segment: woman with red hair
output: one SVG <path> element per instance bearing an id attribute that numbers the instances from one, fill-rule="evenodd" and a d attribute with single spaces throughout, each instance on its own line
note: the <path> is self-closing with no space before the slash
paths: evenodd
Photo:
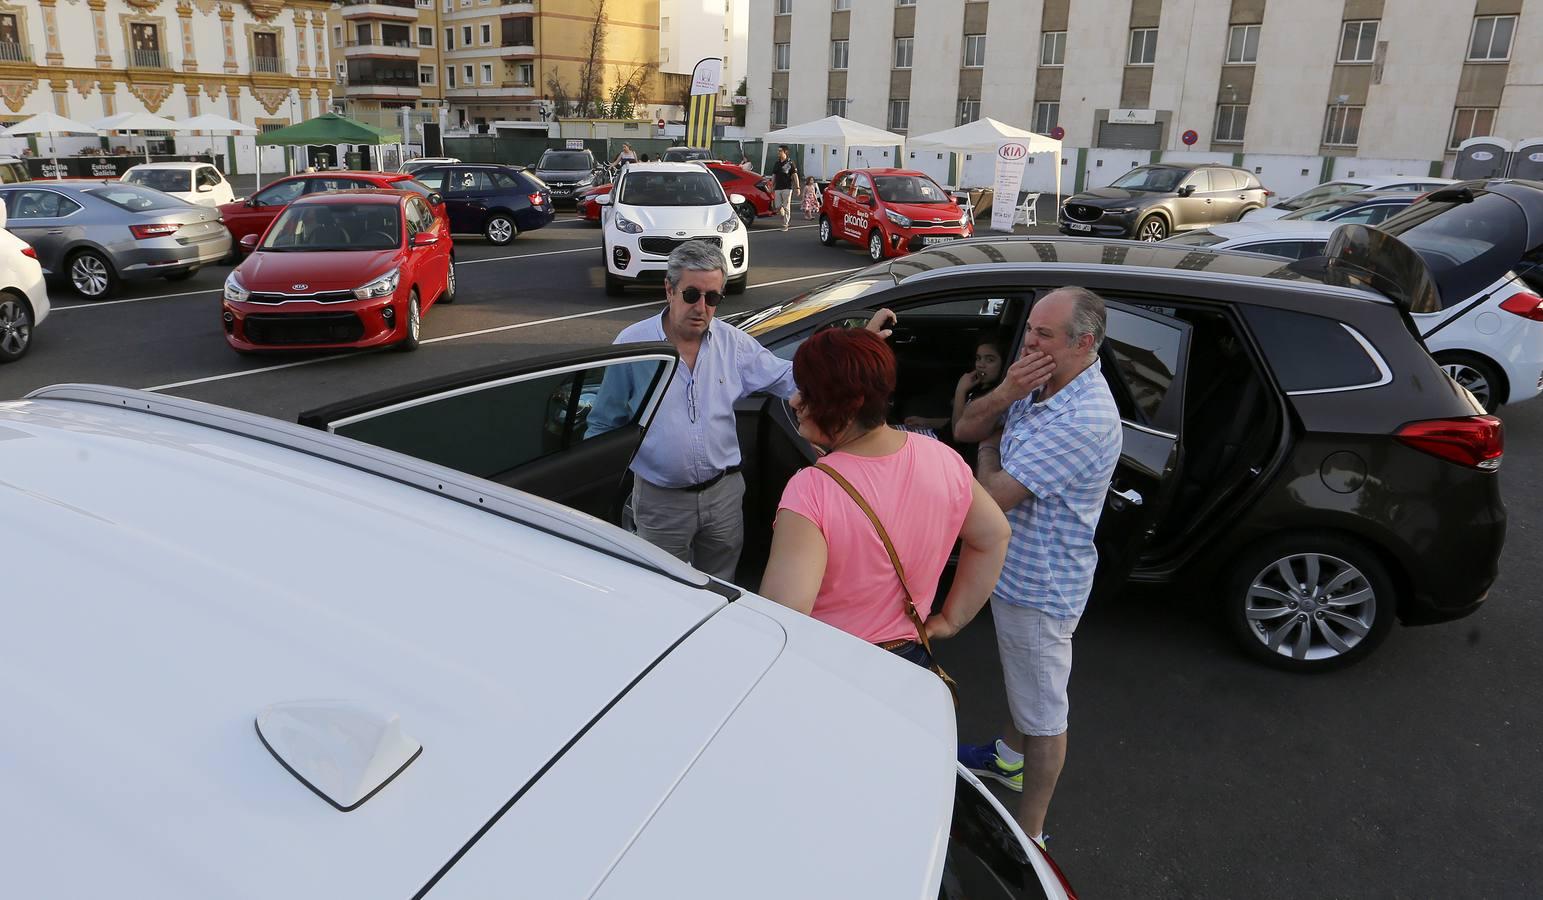
<path id="1" fill-rule="evenodd" d="M 974 617 L 989 597 L 1003 567 L 1010 531 L 1001 509 L 979 485 L 958 453 L 940 441 L 888 427 L 885 422 L 896 379 L 895 357 L 881 336 L 866 330 L 830 329 L 815 333 L 799 347 L 792 365 L 798 392 L 791 400 L 801 435 L 827 452 L 819 464 L 797 472 L 786 487 L 779 504 L 769 562 L 760 588 L 763 595 L 927 667 L 931 665 L 929 639 L 951 637 Z M 954 581 L 939 615 L 929 616 L 939 580 L 957 538 L 963 542 Z"/>

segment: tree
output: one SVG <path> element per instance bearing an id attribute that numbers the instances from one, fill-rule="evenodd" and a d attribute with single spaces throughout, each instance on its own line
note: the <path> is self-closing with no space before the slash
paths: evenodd
<path id="1" fill-rule="evenodd" d="M 603 78 L 603 64 L 607 25 L 606 0 L 595 0 L 593 20 L 591 24 L 587 56 L 580 69 L 578 91 L 578 99 L 581 116 L 599 116 L 603 113 L 601 94 Z"/>
<path id="2" fill-rule="evenodd" d="M 553 118 L 573 115 L 568 87 L 554 69 L 548 76 L 546 84 L 548 94 L 553 105 Z"/>

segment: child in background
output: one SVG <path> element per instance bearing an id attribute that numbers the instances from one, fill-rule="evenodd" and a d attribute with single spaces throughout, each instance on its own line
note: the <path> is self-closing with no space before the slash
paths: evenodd
<path id="1" fill-rule="evenodd" d="M 811 176 L 806 178 L 803 194 L 803 211 L 805 220 L 811 220 L 816 217 L 820 208 L 820 197 L 816 179 Z"/>
<path id="2" fill-rule="evenodd" d="M 973 367 L 961 376 L 956 386 L 949 417 L 908 416 L 904 420 L 904 429 L 938 436 L 947 428 L 950 439 L 953 426 L 959 419 L 968 403 L 992 390 L 1000 383 L 1004 370 L 1004 353 L 999 338 L 987 336 L 979 340 L 976 347 Z"/>

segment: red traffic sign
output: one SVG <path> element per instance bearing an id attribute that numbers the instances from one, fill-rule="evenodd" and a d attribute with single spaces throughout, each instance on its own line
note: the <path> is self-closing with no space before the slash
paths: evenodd
<path id="1" fill-rule="evenodd" d="M 664 118 L 659 118 L 656 123 L 656 127 L 661 130 L 665 128 L 666 124 Z"/>
<path id="2" fill-rule="evenodd" d="M 1056 140 L 1060 140 L 1064 139 L 1065 133 L 1065 129 L 1058 125 L 1051 128 L 1049 136 Z"/>
<path id="3" fill-rule="evenodd" d="M 1191 129 L 1185 131 L 1182 135 L 1181 139 L 1185 145 L 1194 145 L 1198 140 L 1198 134 L 1195 130 Z"/>

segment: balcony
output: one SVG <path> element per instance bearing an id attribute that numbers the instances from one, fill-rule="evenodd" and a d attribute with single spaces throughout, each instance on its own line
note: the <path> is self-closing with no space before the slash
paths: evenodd
<path id="1" fill-rule="evenodd" d="M 381 38 L 365 41 L 353 40 L 345 43 L 344 52 L 345 58 L 380 58 L 417 59 L 420 52 L 419 48 L 413 45 L 410 40 Z"/>
<path id="2" fill-rule="evenodd" d="M 416 99 L 422 96 L 422 86 L 414 79 L 409 81 L 394 81 L 384 84 L 363 84 L 350 82 L 342 89 L 345 97 L 357 99 Z"/>
<path id="3" fill-rule="evenodd" d="M 536 56 L 536 49 L 533 45 L 527 44 L 514 44 L 501 47 L 500 52 L 501 57 L 506 59 L 523 58 L 532 58 Z"/>
<path id="4" fill-rule="evenodd" d="M 252 54 L 250 64 L 250 71 L 255 74 L 285 75 L 289 71 L 284 57 Z"/>
<path id="5" fill-rule="evenodd" d="M 28 63 L 32 61 L 29 46 L 13 42 L 0 42 L 0 64 L 13 63 Z"/>
<path id="6" fill-rule="evenodd" d="M 515 98 L 528 99 L 537 97 L 538 93 L 535 85 L 528 82 L 506 80 L 500 84 L 500 95 Z"/>
<path id="7" fill-rule="evenodd" d="M 158 50 L 128 49 L 128 68 L 135 69 L 168 69 L 172 68 L 170 53 Z"/>
<path id="8" fill-rule="evenodd" d="M 357 19 L 380 18 L 410 21 L 417 21 L 419 13 L 413 0 L 343 0 L 342 15 L 344 19 Z"/>
<path id="9" fill-rule="evenodd" d="M 531 0 L 501 0 L 499 15 L 536 14 L 536 3 Z"/>

